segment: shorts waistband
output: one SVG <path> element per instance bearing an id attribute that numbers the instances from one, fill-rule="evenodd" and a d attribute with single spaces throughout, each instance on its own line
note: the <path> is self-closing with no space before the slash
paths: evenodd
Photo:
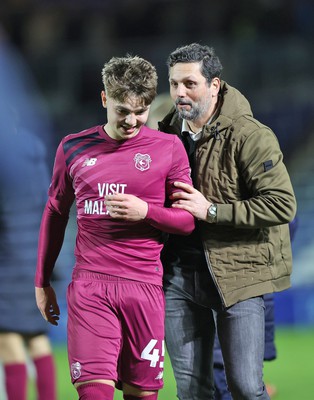
<path id="1" fill-rule="evenodd" d="M 74 269 L 72 275 L 72 280 L 91 280 L 96 281 L 94 280 L 105 281 L 115 281 L 113 282 L 120 281 L 124 281 L 135 282 L 130 279 L 122 277 L 100 273 L 85 270 L 79 269 L 80 270 Z"/>

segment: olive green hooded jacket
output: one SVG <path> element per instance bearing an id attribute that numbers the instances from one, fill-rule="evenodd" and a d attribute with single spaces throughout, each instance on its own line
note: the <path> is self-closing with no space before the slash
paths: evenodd
<path id="1" fill-rule="evenodd" d="M 203 127 L 203 137 L 197 142 L 195 171 L 196 179 L 195 186 L 209 201 L 217 204 L 217 223 L 200 222 L 200 230 L 207 263 L 225 306 L 230 306 L 239 301 L 267 293 L 284 290 L 290 286 L 290 277 L 292 270 L 292 258 L 288 223 L 294 218 L 296 211 L 296 201 L 289 175 L 283 161 L 283 156 L 277 139 L 272 130 L 254 119 L 247 99 L 236 89 L 221 81 L 219 106 L 214 121 Z M 181 135 L 182 120 L 173 109 L 158 126 L 161 131 Z"/>

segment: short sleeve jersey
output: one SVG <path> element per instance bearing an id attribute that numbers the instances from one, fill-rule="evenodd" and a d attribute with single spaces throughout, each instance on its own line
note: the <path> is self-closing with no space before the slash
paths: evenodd
<path id="1" fill-rule="evenodd" d="M 163 245 L 161 231 L 149 223 L 147 219 L 137 222 L 129 222 L 111 218 L 106 209 L 104 197 L 108 194 L 122 193 L 135 195 L 154 207 L 164 207 L 166 201 L 175 190 L 173 181 L 179 181 L 191 184 L 189 163 L 183 145 L 177 136 L 163 133 L 143 126 L 138 134 L 133 138 L 123 141 L 115 141 L 105 133 L 102 126 L 97 126 L 79 133 L 66 136 L 61 142 L 57 150 L 52 180 L 49 190 L 49 212 L 68 215 L 69 210 L 75 198 L 77 213 L 77 234 L 75 252 L 77 268 L 95 272 L 108 274 L 160 285 L 162 281 L 162 266 L 160 260 L 160 253 Z"/>

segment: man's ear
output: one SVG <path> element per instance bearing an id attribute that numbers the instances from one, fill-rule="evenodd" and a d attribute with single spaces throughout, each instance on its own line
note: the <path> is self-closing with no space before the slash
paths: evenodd
<path id="1" fill-rule="evenodd" d="M 216 78 L 213 78 L 211 83 L 214 89 L 215 94 L 214 92 L 215 96 L 216 95 L 218 94 L 220 89 L 220 85 L 221 83 L 219 78 L 218 77 L 214 77 Z"/>
<path id="2" fill-rule="evenodd" d="M 105 91 L 103 91 L 105 90 L 101 91 L 101 99 L 103 107 L 106 108 L 107 106 L 107 99 Z"/>

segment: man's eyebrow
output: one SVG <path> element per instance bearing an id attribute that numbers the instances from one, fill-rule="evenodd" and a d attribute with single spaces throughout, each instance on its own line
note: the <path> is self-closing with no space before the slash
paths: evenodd
<path id="1" fill-rule="evenodd" d="M 184 82 L 185 81 L 191 81 L 196 82 L 197 80 L 197 78 L 195 76 L 191 75 L 187 76 L 185 76 L 182 78 L 178 80 Z M 171 78 L 169 78 L 169 81 L 177 82 L 178 81 L 177 79 Z"/>

